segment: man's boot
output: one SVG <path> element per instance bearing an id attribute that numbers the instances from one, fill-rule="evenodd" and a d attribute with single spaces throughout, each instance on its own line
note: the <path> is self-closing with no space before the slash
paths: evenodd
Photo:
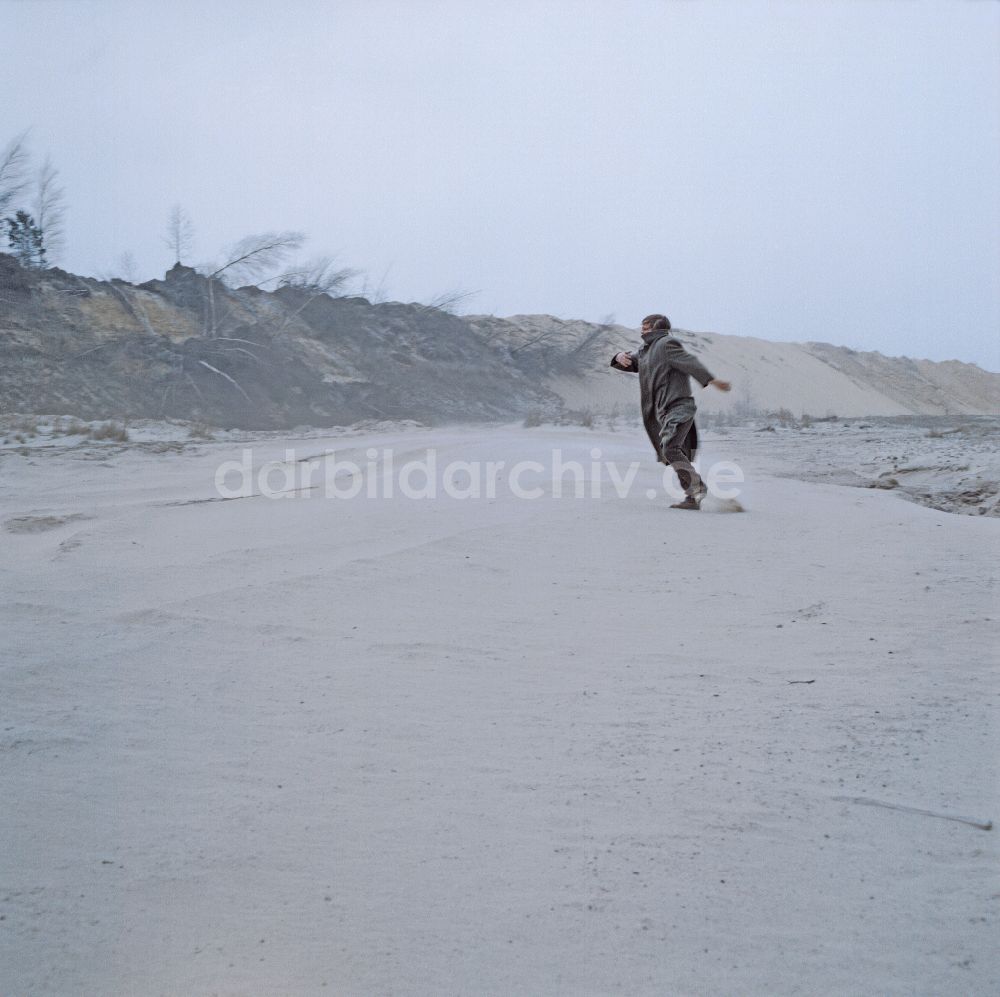
<path id="1" fill-rule="evenodd" d="M 671 508 L 696 511 L 700 509 L 701 502 L 707 494 L 707 489 L 703 482 L 699 480 L 698 484 L 694 491 L 688 494 L 684 500 L 678 503 L 671 505 Z"/>
<path id="2" fill-rule="evenodd" d="M 689 495 L 682 501 L 671 505 L 670 508 L 677 509 L 698 511 L 700 507 L 699 501 L 693 496 Z"/>

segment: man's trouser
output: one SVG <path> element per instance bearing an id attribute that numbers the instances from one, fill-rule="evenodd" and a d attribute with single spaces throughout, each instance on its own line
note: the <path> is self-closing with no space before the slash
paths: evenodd
<path id="1" fill-rule="evenodd" d="M 704 488 L 701 479 L 690 460 L 691 452 L 686 443 L 688 435 L 693 427 L 696 408 L 693 399 L 681 399 L 662 411 L 657 412 L 660 431 L 660 451 L 663 462 L 671 466 L 677 474 L 681 486 L 688 496 L 696 495 Z"/>

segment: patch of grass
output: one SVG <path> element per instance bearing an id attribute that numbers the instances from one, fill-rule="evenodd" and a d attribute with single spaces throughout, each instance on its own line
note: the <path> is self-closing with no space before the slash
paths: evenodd
<path id="1" fill-rule="evenodd" d="M 60 425 L 55 429 L 59 434 L 67 436 L 74 435 L 87 436 L 90 432 L 90 427 L 86 424 L 76 419 L 73 419 L 68 422 Z"/>
<path id="2" fill-rule="evenodd" d="M 214 433 L 208 425 L 203 423 L 193 423 L 188 430 L 188 435 L 190 439 L 210 440 L 214 440 Z"/>
<path id="3" fill-rule="evenodd" d="M 562 425 L 579 425 L 588 428 L 594 428 L 595 416 L 593 410 L 588 408 L 581 410 L 567 410 L 559 421 Z"/>
<path id="4" fill-rule="evenodd" d="M 94 440 L 106 440 L 122 442 L 128 441 L 129 437 L 128 432 L 126 427 L 110 422 L 93 428 L 90 432 L 90 438 Z"/>

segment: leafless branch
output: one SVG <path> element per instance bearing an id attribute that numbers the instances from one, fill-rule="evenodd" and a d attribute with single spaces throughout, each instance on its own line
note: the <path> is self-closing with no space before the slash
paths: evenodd
<path id="1" fill-rule="evenodd" d="M 185 376 L 188 381 L 191 385 L 194 390 L 203 403 L 206 403 L 204 396 L 198 387 L 197 384 L 188 372 L 185 372 Z"/>
<path id="2" fill-rule="evenodd" d="M 480 292 L 476 291 L 466 291 L 458 289 L 454 289 L 440 294 L 428 302 L 428 306 L 450 314 L 455 314 L 459 306 L 466 301 L 476 296 Z"/>
<path id="3" fill-rule="evenodd" d="M 203 360 L 198 360 L 197 362 L 212 372 L 218 375 L 226 380 L 234 386 L 245 397 L 248 402 L 252 401 L 250 397 L 238 382 L 228 374 Z"/>
<path id="4" fill-rule="evenodd" d="M 250 282 L 255 279 L 260 280 L 262 274 L 278 267 L 284 261 L 288 254 L 300 248 L 305 238 L 302 233 L 290 231 L 277 233 L 271 232 L 248 236 L 238 242 L 228 253 L 228 261 L 208 275 L 209 279 L 221 278 L 223 274 L 227 274 L 227 282 L 232 280 Z"/>
<path id="5" fill-rule="evenodd" d="M 287 272 L 274 279 L 279 287 L 293 287 L 313 292 L 317 294 L 328 294 L 341 289 L 349 282 L 359 276 L 359 271 L 348 267 L 336 268 L 334 257 L 319 257 L 312 260 L 295 265 Z"/>
<path id="6" fill-rule="evenodd" d="M 33 210 L 35 222 L 41 231 L 44 242 L 46 260 L 50 265 L 58 257 L 64 246 L 65 196 L 65 190 L 58 182 L 58 171 L 47 156 L 37 175 Z"/>
<path id="7" fill-rule="evenodd" d="M 311 292 L 309 296 L 298 308 L 285 316 L 278 330 L 279 333 L 310 304 L 318 297 L 325 295 L 333 295 L 334 291 L 342 290 L 349 282 L 359 276 L 360 272 L 352 268 L 335 268 L 335 259 L 328 257 L 321 257 L 288 272 L 279 279 L 279 286 L 292 287 Z"/>
<path id="8" fill-rule="evenodd" d="M 121 253 L 116 262 L 116 268 L 120 277 L 130 283 L 135 283 L 137 275 L 137 266 L 134 254 L 130 251 L 126 251 Z"/>
<path id="9" fill-rule="evenodd" d="M 29 154 L 26 143 L 27 130 L 11 140 L 0 154 L 0 215 L 5 214 L 24 190 L 27 185 L 27 170 L 29 159 Z"/>

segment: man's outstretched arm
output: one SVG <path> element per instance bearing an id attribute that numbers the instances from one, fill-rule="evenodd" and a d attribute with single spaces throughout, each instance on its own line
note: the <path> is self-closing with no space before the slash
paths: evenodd
<path id="1" fill-rule="evenodd" d="M 703 388 L 710 385 L 722 391 L 729 391 L 732 385 L 728 382 L 714 377 L 698 358 L 687 352 L 677 340 L 672 340 L 667 343 L 667 354 L 670 364 L 696 379 Z"/>
<path id="2" fill-rule="evenodd" d="M 631 372 L 637 372 L 637 364 L 633 355 L 629 352 L 621 351 L 615 355 L 611 361 L 610 366 L 615 369 Z"/>

